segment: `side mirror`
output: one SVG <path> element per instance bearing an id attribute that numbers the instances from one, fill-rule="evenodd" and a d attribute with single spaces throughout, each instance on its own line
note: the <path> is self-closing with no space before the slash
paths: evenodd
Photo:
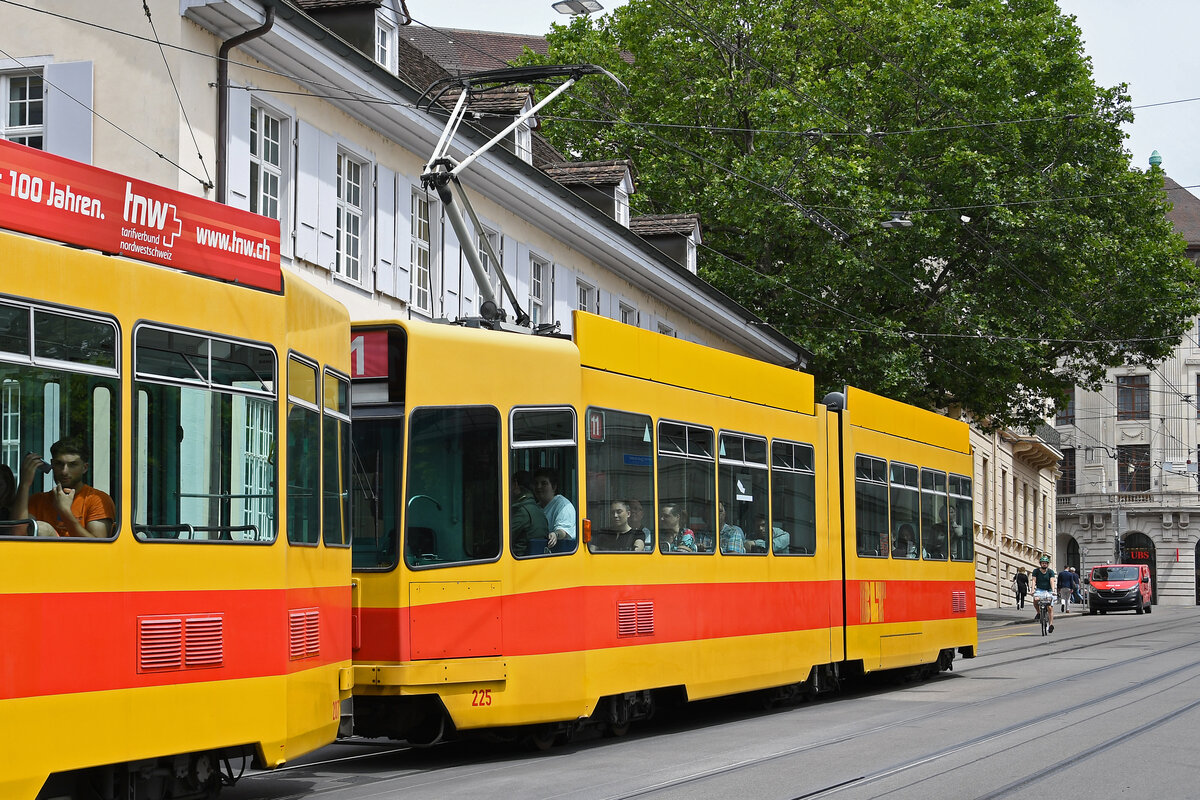
<path id="1" fill-rule="evenodd" d="M 1090 585 L 1090 579 L 1086 576 L 1081 579 L 1083 584 L 1086 585 Z"/>

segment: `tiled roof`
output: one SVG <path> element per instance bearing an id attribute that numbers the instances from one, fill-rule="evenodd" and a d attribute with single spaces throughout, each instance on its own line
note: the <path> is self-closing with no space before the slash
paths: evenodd
<path id="1" fill-rule="evenodd" d="M 516 116 L 524 110 L 525 104 L 531 94 L 531 90 L 527 87 L 506 87 L 473 92 L 468 104 L 469 110 L 487 113 L 500 114 L 507 116 Z M 460 90 L 454 89 L 444 94 L 443 105 L 453 106 L 460 94 Z"/>
<path id="2" fill-rule="evenodd" d="M 1200 200 L 1169 177 L 1164 176 L 1164 187 L 1167 191 L 1168 200 L 1175 206 L 1166 216 L 1172 223 L 1177 233 L 1184 237 L 1190 247 L 1200 246 Z"/>
<path id="3" fill-rule="evenodd" d="M 650 236 L 674 234 L 682 236 L 688 236 L 696 232 L 700 224 L 700 218 L 698 214 L 645 215 L 632 217 L 629 226 L 630 230 L 641 236 Z"/>
<path id="4" fill-rule="evenodd" d="M 458 74 L 501 69 L 521 55 L 525 47 L 542 54 L 547 54 L 548 45 L 542 36 L 454 29 L 435 29 L 415 24 L 404 28 L 400 36 L 427 54 L 452 74 Z"/>
<path id="5" fill-rule="evenodd" d="M 546 165 L 542 171 L 564 186 L 577 185 L 617 185 L 627 177 L 633 178 L 633 162 L 624 158 L 623 160 L 583 162 L 567 162 Z"/>

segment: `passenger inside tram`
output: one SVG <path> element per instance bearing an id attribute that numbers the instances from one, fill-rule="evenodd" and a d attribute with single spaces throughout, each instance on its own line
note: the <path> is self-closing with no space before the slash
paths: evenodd
<path id="1" fill-rule="evenodd" d="M 892 554 L 893 558 L 916 558 L 918 537 L 915 527 L 910 523 L 904 522 L 897 526 Z"/>
<path id="2" fill-rule="evenodd" d="M 638 547 L 635 540 L 634 552 L 653 550 L 653 530 L 644 524 L 645 511 L 640 501 L 634 497 L 626 501 L 630 512 L 629 525 L 641 534 L 642 545 Z"/>
<path id="3" fill-rule="evenodd" d="M 513 555 L 518 556 L 541 554 L 531 552 L 531 542 L 540 542 L 544 551 L 548 534 L 548 525 L 545 515 L 534 499 L 532 485 L 532 477 L 528 471 L 520 470 L 513 475 L 510 490 L 511 494 L 510 517 L 510 544 Z"/>
<path id="4" fill-rule="evenodd" d="M 785 530 L 776 526 L 772 526 L 768 534 L 767 516 L 763 514 L 757 514 L 755 518 L 756 522 L 756 538 L 748 540 L 747 544 L 753 552 L 766 552 L 766 548 L 769 542 L 776 554 L 788 553 L 791 543 L 791 535 Z"/>
<path id="5" fill-rule="evenodd" d="M 38 535 L 85 538 L 109 538 L 116 518 L 114 503 L 108 494 L 83 483 L 83 478 L 90 468 L 90 458 L 84 446 L 77 441 L 62 439 L 51 445 L 51 465 L 55 484 L 51 490 L 30 495 L 35 477 L 46 463 L 35 453 L 28 453 L 23 462 L 13 509 L 19 519 L 31 517 L 37 521 Z"/>
<path id="6" fill-rule="evenodd" d="M 917 540 L 915 530 L 911 524 L 907 523 L 903 523 L 898 526 L 892 553 L 892 558 L 916 558 L 916 551 L 915 544 Z"/>
<path id="7" fill-rule="evenodd" d="M 660 522 L 661 530 L 660 543 L 663 552 L 698 552 L 694 532 L 690 529 L 682 527 L 682 521 L 685 512 L 683 506 L 677 503 L 669 503 L 663 505 L 660 512 Z"/>
<path id="8" fill-rule="evenodd" d="M 558 477 L 554 470 L 545 466 L 535 471 L 533 482 L 533 497 L 542 508 L 549 528 L 547 546 L 553 551 L 558 545 L 559 551 L 573 549 L 574 545 L 570 544 L 576 539 L 576 513 L 574 505 L 568 499 L 558 492 Z"/>
<path id="9" fill-rule="evenodd" d="M 743 554 L 747 553 L 745 535 L 741 527 L 731 524 L 727 520 L 727 514 L 724 501 L 719 501 L 718 508 L 720 529 L 719 536 L 719 545 L 722 554 Z"/>

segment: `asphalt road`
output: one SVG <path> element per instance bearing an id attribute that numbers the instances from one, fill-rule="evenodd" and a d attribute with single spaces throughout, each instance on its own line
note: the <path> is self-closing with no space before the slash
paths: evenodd
<path id="1" fill-rule="evenodd" d="M 1064 797 L 1164 799 L 1200 797 L 1200 768 L 1195 746 L 1200 735 L 1200 607 L 1157 607 L 1152 614 L 1067 615 L 1056 620 L 1056 633 L 1043 638 L 1029 611 L 984 612 L 980 619 L 980 657 L 956 661 L 954 671 L 924 682 L 884 682 L 805 704 L 764 711 L 751 696 L 696 705 L 678 716 L 637 727 L 624 739 L 593 738 L 537 753 L 506 745 L 454 744 L 419 750 L 373 741 L 343 741 L 273 773 L 251 773 L 222 795 L 223 800 L 328 800 L 484 798 L 488 800 L 738 798 L 761 800 L 813 798 L 941 798 Z"/>

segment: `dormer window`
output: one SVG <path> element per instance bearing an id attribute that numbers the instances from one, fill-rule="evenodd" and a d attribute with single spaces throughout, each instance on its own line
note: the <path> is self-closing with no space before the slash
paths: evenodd
<path id="1" fill-rule="evenodd" d="M 377 16 L 376 21 L 376 29 L 375 60 L 393 74 L 396 72 L 396 61 L 397 49 L 396 45 L 397 31 L 395 26 L 389 21 Z"/>
<path id="2" fill-rule="evenodd" d="M 532 164 L 532 131 L 528 124 L 521 124 L 515 129 L 514 134 L 515 154 L 526 163 Z"/>
<path id="3" fill-rule="evenodd" d="M 625 227 L 629 227 L 630 216 L 629 194 L 624 184 L 616 186 L 614 193 L 614 217 L 617 222 Z"/>

